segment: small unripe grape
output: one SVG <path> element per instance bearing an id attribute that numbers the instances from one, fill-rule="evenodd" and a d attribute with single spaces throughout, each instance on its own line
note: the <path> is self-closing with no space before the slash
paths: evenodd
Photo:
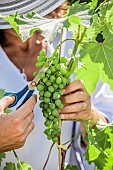
<path id="1" fill-rule="evenodd" d="M 40 56 L 46 56 L 46 52 L 42 50 L 39 52 Z"/>
<path id="2" fill-rule="evenodd" d="M 57 128 L 58 127 L 57 123 L 53 123 L 53 128 Z"/>
<path id="3" fill-rule="evenodd" d="M 59 119 L 55 118 L 53 120 L 54 123 L 58 122 L 58 120 Z"/>
<path id="4" fill-rule="evenodd" d="M 44 112 L 43 115 L 45 118 L 48 118 L 48 113 Z"/>
<path id="5" fill-rule="evenodd" d="M 44 94 L 44 96 L 48 98 L 49 97 L 51 96 L 51 93 L 48 91 L 47 90 Z"/>
<path id="6" fill-rule="evenodd" d="M 50 120 L 46 120 L 44 123 L 46 127 L 47 126 L 48 127 L 51 123 L 51 121 Z"/>
<path id="7" fill-rule="evenodd" d="M 57 99 L 59 95 L 59 93 L 58 92 L 54 92 L 53 95 L 53 99 Z"/>
<path id="8" fill-rule="evenodd" d="M 53 74 L 56 70 L 54 66 L 51 66 L 50 69 Z"/>
<path id="9" fill-rule="evenodd" d="M 44 103 L 50 103 L 50 98 L 44 98 Z"/>
<path id="10" fill-rule="evenodd" d="M 67 78 L 71 77 L 70 76 L 70 73 L 68 71 L 64 76 Z"/>
<path id="11" fill-rule="evenodd" d="M 44 91 L 39 91 L 39 96 L 42 96 L 40 97 L 44 96 Z"/>
<path id="12" fill-rule="evenodd" d="M 55 64 L 55 68 L 58 72 L 61 68 L 60 64 Z"/>
<path id="13" fill-rule="evenodd" d="M 45 103 L 44 102 L 43 108 L 46 109 L 50 106 L 49 105 Z"/>
<path id="14" fill-rule="evenodd" d="M 48 78 L 46 77 L 45 78 L 44 76 L 43 81 L 45 84 L 48 80 Z"/>
<path id="15" fill-rule="evenodd" d="M 51 84 L 50 80 L 49 79 L 46 83 L 47 86 L 50 86 Z"/>
<path id="16" fill-rule="evenodd" d="M 67 62 L 67 58 L 63 57 L 60 58 L 60 63 L 66 63 Z"/>
<path id="17" fill-rule="evenodd" d="M 56 137 L 54 138 L 52 138 L 53 143 L 54 142 L 58 142 L 58 138 Z"/>
<path id="18" fill-rule="evenodd" d="M 44 90 L 44 86 L 42 84 L 38 84 L 37 88 L 39 92 L 40 91 L 43 91 Z"/>
<path id="19" fill-rule="evenodd" d="M 51 112 L 52 115 L 56 117 L 60 116 L 59 115 L 58 111 L 56 110 L 58 109 L 53 109 Z"/>
<path id="20" fill-rule="evenodd" d="M 44 106 L 44 102 L 41 102 L 40 104 L 40 108 L 43 108 Z"/>
<path id="21" fill-rule="evenodd" d="M 62 68 L 60 72 L 61 72 L 62 76 L 63 75 L 67 74 L 67 72 L 66 68 Z"/>
<path id="22" fill-rule="evenodd" d="M 56 106 L 60 106 L 61 104 L 61 100 L 58 99 L 56 100 L 55 101 Z"/>
<path id="23" fill-rule="evenodd" d="M 53 120 L 54 118 L 54 116 L 53 115 L 49 115 L 48 118 L 49 120 Z"/>
<path id="24" fill-rule="evenodd" d="M 42 71 L 39 75 L 40 79 L 45 77 L 45 73 L 43 72 Z"/>
<path id="25" fill-rule="evenodd" d="M 55 129 L 57 130 L 58 134 L 61 134 L 61 129 L 59 128 Z"/>
<path id="26" fill-rule="evenodd" d="M 53 84 L 54 89 L 58 89 L 58 84 L 53 83 L 55 84 Z"/>
<path id="27" fill-rule="evenodd" d="M 59 86 L 59 89 L 63 89 L 64 87 L 64 85 L 63 84 L 59 84 L 58 88 Z"/>
<path id="28" fill-rule="evenodd" d="M 41 67 L 44 65 L 44 62 L 37 62 L 36 65 L 36 67 L 40 68 Z"/>
<path id="29" fill-rule="evenodd" d="M 54 90 L 53 86 L 49 86 L 48 89 L 51 93 L 55 91 Z"/>
<path id="30" fill-rule="evenodd" d="M 59 59 L 57 58 L 54 59 L 53 64 L 55 64 L 55 65 L 58 64 L 59 61 Z M 55 67 L 56 68 L 56 67 Z M 56 70 L 57 70 L 57 69 Z"/>
<path id="31" fill-rule="evenodd" d="M 50 113 L 52 111 L 48 108 L 46 109 L 47 113 Z"/>
<path id="32" fill-rule="evenodd" d="M 64 107 L 65 106 L 61 103 L 58 107 L 58 109 L 63 109 Z"/>
<path id="33" fill-rule="evenodd" d="M 55 109 L 55 104 L 53 103 L 52 102 L 49 106 L 49 107 L 51 110 Z"/>
<path id="34" fill-rule="evenodd" d="M 53 76 L 52 77 L 51 75 L 50 80 L 52 83 L 55 81 L 55 77 Z"/>
<path id="35" fill-rule="evenodd" d="M 58 92 L 61 97 L 63 95 L 63 91 L 60 89 L 59 88 Z"/>
<path id="36" fill-rule="evenodd" d="M 47 71 L 47 74 L 51 75 L 49 74 L 51 74 L 51 70 L 49 68 Z"/>
<path id="37" fill-rule="evenodd" d="M 38 73 L 39 72 L 34 72 L 33 75 L 35 78 L 36 76 Z"/>
<path id="38" fill-rule="evenodd" d="M 61 84 L 62 80 L 61 77 L 57 77 L 56 82 L 57 84 Z"/>

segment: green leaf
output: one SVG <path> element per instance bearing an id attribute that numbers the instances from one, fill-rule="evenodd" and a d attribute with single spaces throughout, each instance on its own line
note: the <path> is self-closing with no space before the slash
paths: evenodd
<path id="1" fill-rule="evenodd" d="M 112 46 L 113 42 L 113 33 L 112 35 L 106 27 L 103 31 L 103 35 L 105 39 L 103 43 L 98 43 L 96 42 L 92 43 L 84 44 L 83 48 L 80 52 L 80 55 L 82 59 L 86 56 L 90 57 L 92 61 L 93 62 L 97 64 L 97 63 L 102 65 L 101 66 L 100 69 L 101 69 L 99 73 L 100 75 L 99 74 L 99 79 L 106 83 L 109 83 L 112 90 L 113 88 L 113 63 L 112 65 L 113 61 L 113 50 Z M 90 74 L 92 74 L 92 70 L 90 67 L 89 70 Z M 95 77 L 94 78 L 95 80 Z"/>
<path id="2" fill-rule="evenodd" d="M 8 163 L 7 161 L 6 165 L 3 170 L 16 170 L 16 167 L 14 163 L 10 162 Z"/>
<path id="3" fill-rule="evenodd" d="M 7 155 L 3 152 L 0 152 L 0 166 L 3 158 L 4 159 L 6 156 Z"/>
<path id="4" fill-rule="evenodd" d="M 68 164 L 66 165 L 64 170 L 78 170 L 78 167 L 75 165 L 72 166 Z"/>
<path id="5" fill-rule="evenodd" d="M 89 55 L 87 54 L 83 57 L 82 62 L 84 65 L 83 67 L 79 68 L 76 67 L 76 79 L 81 79 L 84 83 L 85 87 L 90 94 L 95 90 L 97 83 L 99 79 L 101 69 L 101 65 L 100 63 L 96 63 L 92 62 L 92 61 Z"/>
<path id="6" fill-rule="evenodd" d="M 21 162 L 17 164 L 18 170 L 32 170 L 34 169 L 30 166 L 32 165 L 30 165 L 26 162 Z"/>

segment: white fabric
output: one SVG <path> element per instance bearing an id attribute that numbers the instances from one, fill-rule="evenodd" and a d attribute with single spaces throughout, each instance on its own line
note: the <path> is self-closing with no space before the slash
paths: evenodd
<path id="1" fill-rule="evenodd" d="M 35 170 L 41 170 L 44 164 L 47 157 L 48 152 L 51 145 L 51 142 L 46 139 L 46 135 L 43 132 L 45 128 L 44 123 L 44 119 L 42 115 L 41 110 L 38 103 L 35 108 L 35 119 L 34 117 L 35 128 L 31 134 L 29 135 L 23 148 L 16 150 L 17 153 L 21 161 L 26 161 L 30 163 L 34 169 Z M 0 89 L 2 88 L 6 90 L 7 92 L 10 91 L 14 91 L 16 92 L 23 88 L 28 82 L 24 80 L 20 72 L 15 66 L 8 58 L 1 47 L 0 48 Z M 101 110 L 99 111 L 103 111 L 110 122 L 112 120 L 113 112 L 112 106 L 113 100 L 113 92 L 110 91 L 109 86 L 100 82 L 99 83 L 95 92 L 92 96 L 92 101 L 95 106 Z M 66 121 L 67 122 L 63 122 L 63 141 L 65 142 L 71 138 L 72 128 L 72 122 Z M 57 170 L 57 153 L 56 146 L 52 151 L 52 153 L 46 169 L 47 170 Z M 4 160 L 1 167 L 0 168 L 2 170 L 3 168 L 4 163 L 8 161 L 15 162 L 16 160 L 12 152 L 8 152 L 7 155 L 7 159 Z M 72 47 L 72 45 L 69 40 L 68 42 L 63 45 L 62 55 L 67 55 L 67 50 Z M 58 42 L 59 38 L 59 35 L 55 41 L 54 40 L 53 47 L 51 47 L 51 51 Z M 70 153 L 69 151 L 68 154 L 66 158 L 66 162 L 68 162 Z M 50 55 L 50 49 L 48 49 L 48 55 Z M 65 36 L 67 36 L 66 33 Z M 87 167 L 86 170 L 88 170 Z"/>

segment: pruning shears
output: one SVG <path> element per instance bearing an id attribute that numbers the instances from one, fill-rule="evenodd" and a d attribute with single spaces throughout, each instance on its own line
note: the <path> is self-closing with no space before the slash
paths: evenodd
<path id="1" fill-rule="evenodd" d="M 29 85 L 26 85 L 23 89 L 18 92 L 8 92 L 3 95 L 6 96 L 15 96 L 15 100 L 14 103 L 8 106 L 9 108 L 14 107 L 23 96 L 26 92 L 28 92 L 24 99 L 19 107 L 25 103 L 32 95 L 35 89 L 35 88 L 37 85 L 40 79 L 39 75 L 40 75 L 41 72 L 44 72 L 48 69 L 46 68 L 42 68 L 32 81 L 31 81 Z"/>

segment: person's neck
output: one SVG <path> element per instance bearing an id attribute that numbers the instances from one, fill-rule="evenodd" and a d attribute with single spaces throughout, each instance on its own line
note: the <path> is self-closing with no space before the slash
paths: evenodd
<path id="1" fill-rule="evenodd" d="M 19 68 L 22 73 L 22 71 L 24 68 L 25 72 L 26 76 L 27 75 L 28 80 L 32 80 L 33 78 L 33 72 L 37 70 L 38 71 L 36 67 L 37 57 L 39 54 L 39 52 L 41 49 L 46 50 L 46 46 L 44 40 L 43 42 L 43 38 L 40 35 L 40 33 L 36 33 L 35 31 L 34 35 L 25 42 L 23 43 L 16 33 L 11 29 L 4 31 L 5 39 L 6 40 L 2 47 L 11 61 L 15 64 L 17 68 Z M 36 43 L 37 39 L 40 43 L 38 44 Z M 26 63 L 27 61 L 27 65 Z M 23 68 L 22 67 L 23 65 Z"/>

